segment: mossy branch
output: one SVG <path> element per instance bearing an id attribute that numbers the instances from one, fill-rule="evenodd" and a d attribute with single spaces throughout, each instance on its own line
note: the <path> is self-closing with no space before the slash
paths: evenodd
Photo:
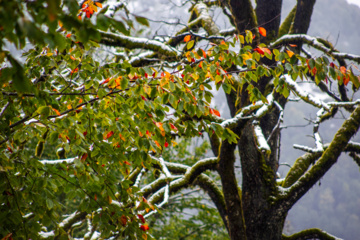
<path id="1" fill-rule="evenodd" d="M 310 228 L 312 229 L 307 229 L 289 236 L 284 235 L 282 236 L 282 240 L 303 240 L 312 239 L 331 240 L 342 240 L 324 231 L 317 228 Z"/>
<path id="2" fill-rule="evenodd" d="M 322 154 L 318 161 L 288 189 L 282 189 L 286 196 L 283 203 L 286 211 L 292 207 L 318 180 L 324 176 L 324 175 L 336 162 L 341 153 L 345 150 L 352 136 L 354 136 L 358 130 L 360 125 L 360 106 L 357 106 L 349 118 L 345 120 L 340 129 L 338 130 L 330 144 Z"/>
<path id="3" fill-rule="evenodd" d="M 360 56 L 358 55 L 337 52 L 337 51 L 331 48 L 326 47 L 318 38 L 307 36 L 309 35 L 303 34 L 287 34 L 278 39 L 272 43 L 270 45 L 271 48 L 275 48 L 283 45 L 296 43 L 301 42 L 313 47 L 318 50 L 323 52 L 331 57 L 332 57 L 338 60 L 350 60 L 360 64 Z"/>

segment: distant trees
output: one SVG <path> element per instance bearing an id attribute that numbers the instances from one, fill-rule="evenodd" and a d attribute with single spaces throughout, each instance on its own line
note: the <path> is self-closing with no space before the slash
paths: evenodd
<path id="1" fill-rule="evenodd" d="M 149 222 L 153 214 L 167 204 L 171 196 L 181 190 L 194 187 L 201 188 L 208 194 L 223 222 L 230 239 L 336 239 L 329 234 L 318 229 L 310 229 L 291 236 L 282 235 L 285 219 L 288 211 L 335 164 L 341 152 L 349 152 L 359 166 L 360 144 L 349 141 L 360 126 L 360 113 L 359 100 L 348 96 L 347 87 L 356 92 L 360 84 L 347 61 L 360 63 L 360 56 L 338 52 L 327 40 L 306 36 L 315 0 L 299 0 L 282 24 L 280 20 L 282 0 L 257 0 L 255 8 L 249 0 L 209 1 L 194 1 L 185 6 L 191 6 L 188 24 L 176 34 L 163 41 L 137 37 L 133 33 L 138 24 L 149 27 L 149 20 L 140 16 L 132 15 L 124 2 L 62 1 L 45 0 L 24 2 L 19 0 L 0 5 L 1 39 L 1 75 L 2 92 L 0 102 L 1 133 L 0 138 L 0 237 L 4 239 L 55 239 L 82 238 L 87 239 L 108 238 L 123 239 L 152 238 Z M 319 110 L 313 123 L 314 147 L 295 145 L 306 153 L 297 159 L 285 179 L 277 179 L 280 151 L 281 123 L 290 92 Z M 332 119 L 341 108 L 350 113 L 330 143 L 323 142 L 319 133 L 320 124 Z M 213 157 L 203 158 L 206 148 L 206 142 L 193 157 L 186 152 L 186 139 L 209 135 Z M 218 110 L 210 106 L 213 88 L 225 91 L 231 119 L 222 118 Z M 331 102 L 321 101 L 298 86 L 298 81 L 315 82 L 317 87 L 332 98 Z M 221 8 L 235 28 L 219 30 L 208 8 Z M 10 43 L 21 49 L 30 42 L 32 48 L 24 53 L 26 60 L 24 64 L 4 48 Z M 236 175 L 234 170 L 236 148 L 240 154 L 241 176 Z M 204 217 L 205 226 L 198 226 L 198 231 L 215 226 L 213 219 Z M 320 57 L 313 57 L 307 47 L 323 52 Z M 200 208 L 201 204 L 196 200 L 193 205 Z M 241 185 L 237 182 L 239 176 L 242 180 Z"/>

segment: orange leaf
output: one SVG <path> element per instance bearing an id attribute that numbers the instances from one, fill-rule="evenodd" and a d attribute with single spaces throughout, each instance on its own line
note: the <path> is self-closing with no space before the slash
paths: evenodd
<path id="1" fill-rule="evenodd" d="M 95 2 L 95 6 L 96 5 L 101 8 L 102 8 L 102 4 L 99 2 Z"/>
<path id="2" fill-rule="evenodd" d="M 260 27 L 258 28 L 260 35 L 263 35 L 261 36 L 266 37 L 266 29 L 262 27 Z"/>
<path id="3" fill-rule="evenodd" d="M 294 55 L 294 52 L 290 51 L 291 50 L 286 50 L 287 53 L 290 58 Z"/>
<path id="4" fill-rule="evenodd" d="M 345 86 L 349 83 L 350 79 L 348 75 L 347 77 L 343 77 L 343 82 Z"/>
<path id="5" fill-rule="evenodd" d="M 69 32 L 66 36 L 66 38 L 68 38 L 73 34 L 70 33 Z"/>
<path id="6" fill-rule="evenodd" d="M 147 129 L 146 134 L 148 137 L 151 137 L 151 131 L 150 133 Z"/>
<path id="7" fill-rule="evenodd" d="M 220 117 L 220 115 L 219 111 L 218 111 L 215 109 L 213 109 L 213 114 L 219 117 Z"/>
<path id="8" fill-rule="evenodd" d="M 297 45 L 295 44 L 289 44 L 290 47 L 297 47 Z"/>
<path id="9" fill-rule="evenodd" d="M 206 58 L 206 52 L 202 49 L 201 48 L 203 55 L 203 57 Z"/>
<path id="10" fill-rule="evenodd" d="M 124 161 L 125 164 L 131 166 L 131 165 L 128 161 Z"/>
<path id="11" fill-rule="evenodd" d="M 184 37 L 184 42 L 186 42 L 190 41 L 191 37 L 191 35 L 188 35 Z"/>
<path id="12" fill-rule="evenodd" d="M 146 224 L 142 225 L 140 227 L 141 230 L 145 231 L 149 230 L 149 226 Z"/>
<path id="13" fill-rule="evenodd" d="M 262 50 L 270 55 L 272 54 L 270 49 L 264 47 L 260 49 L 262 49 Z"/>
<path id="14" fill-rule="evenodd" d="M 161 146 L 158 141 L 155 140 L 155 144 L 161 149 Z"/>
<path id="15" fill-rule="evenodd" d="M 94 200 L 97 201 L 97 195 L 95 193 Z"/>
<path id="16" fill-rule="evenodd" d="M 341 73 L 345 75 L 346 73 L 346 68 L 343 66 L 341 66 L 340 69 Z"/>
<path id="17" fill-rule="evenodd" d="M 226 45 L 226 43 L 223 39 L 220 44 L 222 45 Z"/>
<path id="18" fill-rule="evenodd" d="M 164 125 L 160 122 L 157 122 L 155 123 L 158 128 L 162 131 L 164 131 L 164 129 L 162 125 Z"/>
<path id="19" fill-rule="evenodd" d="M 53 107 L 54 112 L 59 116 L 61 116 L 60 112 L 56 109 L 54 108 Z"/>

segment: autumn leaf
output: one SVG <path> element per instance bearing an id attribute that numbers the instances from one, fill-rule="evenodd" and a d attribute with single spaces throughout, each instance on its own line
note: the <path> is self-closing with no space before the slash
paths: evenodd
<path id="1" fill-rule="evenodd" d="M 253 50 L 261 54 L 262 56 L 264 53 L 264 51 L 259 47 L 257 48 L 256 48 Z"/>
<path id="2" fill-rule="evenodd" d="M 104 140 L 105 140 L 111 137 L 114 133 L 115 132 L 111 131 L 108 133 L 107 134 L 104 138 Z"/>
<path id="3" fill-rule="evenodd" d="M 95 5 L 101 8 L 102 8 L 102 4 L 99 2 L 95 2 Z"/>
<path id="4" fill-rule="evenodd" d="M 295 44 L 289 44 L 290 47 L 297 47 L 297 45 Z"/>
<path id="5" fill-rule="evenodd" d="M 146 224 L 142 225 L 141 224 L 140 228 L 142 231 L 146 231 L 149 230 L 149 226 Z"/>
<path id="6" fill-rule="evenodd" d="M 191 38 L 191 35 L 188 35 L 184 37 L 184 42 L 189 42 Z"/>
<path id="7" fill-rule="evenodd" d="M 97 195 L 95 193 L 94 200 L 97 201 Z"/>
<path id="8" fill-rule="evenodd" d="M 53 111 L 59 116 L 61 116 L 61 114 L 57 109 L 53 108 Z"/>
<path id="9" fill-rule="evenodd" d="M 291 50 L 286 50 L 287 53 L 290 58 L 294 55 L 294 52 L 290 51 Z"/>
<path id="10" fill-rule="evenodd" d="M 137 214 L 138 218 L 143 222 L 141 223 L 145 223 L 145 217 L 144 219 L 143 215 L 139 214 Z"/>
<path id="11" fill-rule="evenodd" d="M 88 154 L 86 153 L 84 153 L 81 158 L 82 162 L 84 162 L 88 156 Z"/>
<path id="12" fill-rule="evenodd" d="M 345 75 L 346 75 L 346 68 L 343 66 L 341 66 L 340 69 L 341 73 Z"/>
<path id="13" fill-rule="evenodd" d="M 178 130 L 176 126 L 174 124 L 170 123 L 169 122 L 171 129 L 172 129 L 176 131 Z"/>
<path id="14" fill-rule="evenodd" d="M 127 221 L 127 217 L 124 215 L 122 215 L 120 219 L 123 226 L 126 226 Z"/>
<path id="15" fill-rule="evenodd" d="M 131 166 L 131 165 L 128 161 L 124 161 L 124 164 Z"/>
<path id="16" fill-rule="evenodd" d="M 161 131 L 165 131 L 163 127 L 163 123 L 159 122 L 156 122 L 155 124 Z"/>
<path id="17" fill-rule="evenodd" d="M 266 29 L 262 27 L 260 27 L 258 28 L 260 35 L 263 35 L 261 36 L 266 37 Z"/>
<path id="18" fill-rule="evenodd" d="M 74 73 L 78 72 L 78 70 L 80 69 L 76 68 L 72 70 L 70 75 L 72 75 Z"/>
<path id="19" fill-rule="evenodd" d="M 168 142 L 165 142 L 164 146 L 167 148 L 169 146 Z"/>
<path id="20" fill-rule="evenodd" d="M 109 82 L 110 80 L 110 78 L 107 78 L 107 79 L 101 82 L 100 85 L 102 85 Z"/>
<path id="21" fill-rule="evenodd" d="M 155 145 L 156 143 L 157 147 L 161 149 L 161 146 L 158 141 L 155 140 Z"/>
<path id="22" fill-rule="evenodd" d="M 210 107 L 210 113 L 219 117 L 220 117 L 220 115 L 219 111 L 215 110 L 217 109 L 211 109 Z"/>

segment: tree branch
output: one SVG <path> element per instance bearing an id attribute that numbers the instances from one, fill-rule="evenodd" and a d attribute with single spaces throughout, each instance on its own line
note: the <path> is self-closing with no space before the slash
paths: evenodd
<path id="1" fill-rule="evenodd" d="M 342 153 L 348 144 L 352 136 L 358 131 L 360 124 L 360 106 L 357 106 L 349 118 L 345 120 L 340 129 L 338 130 L 329 146 L 323 153 L 319 160 L 303 175 L 288 189 L 281 189 L 286 195 L 285 199 L 283 202 L 285 212 L 289 209 L 326 173 L 336 162 L 341 153 Z"/>
<path id="2" fill-rule="evenodd" d="M 307 229 L 289 236 L 284 235 L 282 236 L 282 240 L 305 240 L 312 239 L 331 240 L 342 240 L 324 231 L 317 228 L 313 228 L 311 229 Z"/>

